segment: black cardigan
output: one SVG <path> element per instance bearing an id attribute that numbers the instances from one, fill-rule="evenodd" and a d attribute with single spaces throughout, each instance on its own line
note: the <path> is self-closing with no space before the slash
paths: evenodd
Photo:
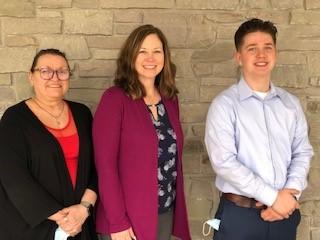
<path id="1" fill-rule="evenodd" d="M 0 239 L 11 240 L 53 240 L 57 226 L 54 222 L 46 219 L 52 214 L 65 207 L 79 203 L 86 188 L 90 188 L 97 193 L 97 180 L 93 157 L 93 149 L 91 135 L 92 116 L 88 108 L 82 104 L 67 101 L 73 115 L 79 136 L 79 150 L 77 180 L 75 190 L 73 188 L 62 150 L 58 142 L 28 107 L 24 100 L 6 110 L 0 122 Z M 96 239 L 92 215 L 83 224 L 82 232 L 72 239 L 87 240 Z"/>

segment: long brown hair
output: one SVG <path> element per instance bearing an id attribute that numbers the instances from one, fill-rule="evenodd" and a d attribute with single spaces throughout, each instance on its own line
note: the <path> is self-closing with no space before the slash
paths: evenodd
<path id="1" fill-rule="evenodd" d="M 123 89 L 126 93 L 135 99 L 144 97 L 146 93 L 144 87 L 141 83 L 138 78 L 138 74 L 135 68 L 135 63 L 138 53 L 143 41 L 148 35 L 152 34 L 156 34 L 159 38 L 162 43 L 163 47 L 164 55 L 164 66 L 161 72 L 157 75 L 155 80 L 155 84 L 159 91 L 161 95 L 167 98 L 172 99 L 177 95 L 178 91 L 176 87 L 175 82 L 176 67 L 171 60 L 171 56 L 167 40 L 161 30 L 153 26 L 154 25 L 143 25 L 135 29 L 129 36 L 122 47 L 117 60 L 117 71 L 116 69 L 114 84 L 119 87 Z"/>

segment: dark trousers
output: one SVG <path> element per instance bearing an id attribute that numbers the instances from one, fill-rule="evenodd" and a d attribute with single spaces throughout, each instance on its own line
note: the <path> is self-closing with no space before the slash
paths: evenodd
<path id="1" fill-rule="evenodd" d="M 298 209 L 287 219 L 279 221 L 271 222 L 264 221 L 260 216 L 261 210 L 253 208 L 245 208 L 237 206 L 233 203 L 223 198 L 220 198 L 220 203 L 217 211 L 215 217 L 216 218 L 221 220 L 219 230 L 214 232 L 213 240 L 296 240 L 296 235 L 297 227 L 301 219 L 300 211 Z"/>

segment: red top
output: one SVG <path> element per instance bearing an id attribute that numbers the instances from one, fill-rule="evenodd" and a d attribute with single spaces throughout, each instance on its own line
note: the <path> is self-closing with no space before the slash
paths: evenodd
<path id="1" fill-rule="evenodd" d="M 68 114 L 69 116 L 68 124 L 65 127 L 61 129 L 51 128 L 47 126 L 46 127 L 54 136 L 56 138 L 60 145 L 62 149 L 64 156 L 66 164 L 71 180 L 73 186 L 75 189 L 77 174 L 78 161 L 79 145 L 79 139 L 77 131 L 73 117 L 71 112 L 69 108 Z"/>

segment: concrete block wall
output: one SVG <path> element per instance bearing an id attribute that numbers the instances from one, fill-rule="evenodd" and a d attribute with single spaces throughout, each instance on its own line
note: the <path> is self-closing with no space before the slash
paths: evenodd
<path id="1" fill-rule="evenodd" d="M 208 239 L 201 236 L 202 222 L 212 216 L 217 206 L 219 195 L 213 184 L 214 177 L 203 142 L 204 123 L 208 107 L 213 97 L 236 81 L 237 67 L 233 60 L 233 37 L 235 29 L 245 20 L 255 16 L 275 22 L 279 30 L 278 45 L 278 61 L 273 77 L 275 83 L 298 95 L 302 103 L 310 125 L 310 136 L 315 152 L 309 176 L 309 186 L 301 198 L 301 209 L 303 216 L 298 233 L 298 240 L 320 240 L 320 165 L 319 161 L 320 117 L 320 1 L 314 0 L 127 0 L 0 0 L 0 115 L 9 106 L 32 95 L 27 78 L 32 59 L 39 48 L 56 47 L 66 52 L 71 64 L 73 74 L 68 98 L 85 103 L 94 111 L 104 89 L 111 86 L 118 51 L 128 34 L 137 26 L 148 23 L 153 24 L 161 28 L 168 38 L 172 51 L 173 59 L 178 68 L 177 83 L 180 91 L 181 115 L 185 136 L 184 162 L 185 186 L 193 240 Z"/>

